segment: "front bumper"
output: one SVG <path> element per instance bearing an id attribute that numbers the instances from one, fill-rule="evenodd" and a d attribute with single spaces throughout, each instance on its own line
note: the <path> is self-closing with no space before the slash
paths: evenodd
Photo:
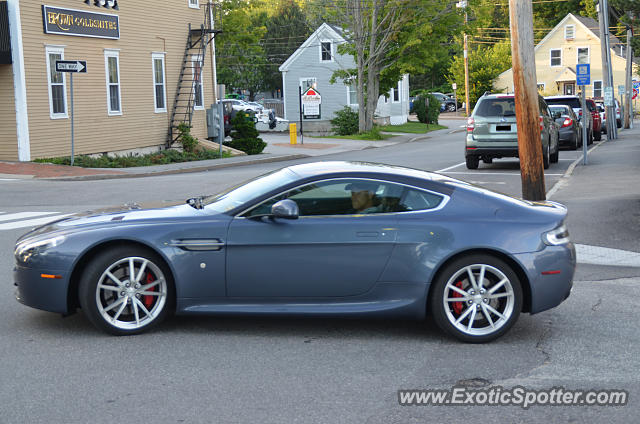
<path id="1" fill-rule="evenodd" d="M 37 309 L 64 314 L 68 314 L 68 290 L 70 274 L 69 271 L 64 270 L 47 269 L 47 270 L 25 267 L 17 265 L 13 269 L 14 284 L 17 288 L 15 294 L 17 300 L 23 304 Z M 59 275 L 61 278 L 43 278 L 40 274 Z"/>
<path id="2" fill-rule="evenodd" d="M 518 254 L 514 255 L 519 262 L 524 265 L 530 284 L 531 295 L 529 313 L 534 314 L 556 307 L 568 297 L 572 289 L 576 263 L 576 255 L 573 243 L 559 246 L 547 246 L 542 251 Z"/>

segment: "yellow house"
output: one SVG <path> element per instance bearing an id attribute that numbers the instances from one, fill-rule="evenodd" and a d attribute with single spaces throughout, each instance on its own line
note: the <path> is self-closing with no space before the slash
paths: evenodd
<path id="1" fill-rule="evenodd" d="M 208 22 L 207 0 L 142 1 L 138 0 L 62 0 L 38 1 L 0 0 L 0 160 L 27 161 L 38 158 L 69 155 L 71 134 L 71 74 L 56 69 L 56 61 L 84 61 L 86 73 L 74 74 L 74 107 L 75 154 L 118 153 L 157 151 L 176 138 L 175 125 L 180 122 L 191 122 L 193 135 L 201 139 L 207 138 L 206 109 L 214 100 L 213 73 L 209 65 L 210 52 L 202 48 L 202 39 L 211 35 L 203 26 Z"/>
<path id="2" fill-rule="evenodd" d="M 535 48 L 535 55 L 537 82 L 539 91 L 545 95 L 573 95 L 577 94 L 576 77 L 576 64 L 590 64 L 591 78 L 591 84 L 586 87 L 586 97 L 603 97 L 603 86 L 602 53 L 600 41 L 600 34 L 598 22 L 590 18 L 569 14 L 546 35 Z M 617 86 L 625 84 L 626 58 L 626 46 L 614 36 L 610 36 L 611 59 L 613 74 L 615 95 L 618 94 Z M 494 84 L 494 88 L 499 91 L 514 92 L 513 74 L 510 69 L 498 76 Z M 636 73 L 638 65 L 633 65 Z"/>

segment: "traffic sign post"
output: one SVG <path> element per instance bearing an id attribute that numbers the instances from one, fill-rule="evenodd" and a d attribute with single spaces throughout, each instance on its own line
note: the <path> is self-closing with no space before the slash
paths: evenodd
<path id="1" fill-rule="evenodd" d="M 582 124 L 583 150 L 583 164 L 585 165 L 588 163 L 587 158 L 587 146 L 588 142 L 587 125 L 587 113 L 589 112 L 586 105 L 585 86 L 590 85 L 590 64 L 578 64 L 576 67 L 576 75 L 577 83 L 581 89 Z"/>
<path id="2" fill-rule="evenodd" d="M 71 99 L 70 103 L 71 109 L 71 154 L 70 163 L 72 167 L 74 164 L 74 104 L 73 73 L 87 73 L 86 61 L 74 60 L 57 60 L 55 63 L 56 72 L 63 72 L 70 73 L 70 95 Z"/>

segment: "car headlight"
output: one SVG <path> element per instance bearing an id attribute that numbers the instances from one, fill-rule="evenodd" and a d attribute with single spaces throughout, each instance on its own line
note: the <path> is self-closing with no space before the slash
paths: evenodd
<path id="1" fill-rule="evenodd" d="M 551 246 L 555 246 L 565 244 L 570 241 L 569 237 L 569 233 L 567 228 L 565 224 L 564 224 L 554 229 L 543 234 L 543 239 L 544 243 Z"/>
<path id="2" fill-rule="evenodd" d="M 23 242 L 17 244 L 14 253 L 16 258 L 22 262 L 27 262 L 32 256 L 43 252 L 49 248 L 59 246 L 66 238 L 63 234 L 55 237 L 40 240 Z"/>

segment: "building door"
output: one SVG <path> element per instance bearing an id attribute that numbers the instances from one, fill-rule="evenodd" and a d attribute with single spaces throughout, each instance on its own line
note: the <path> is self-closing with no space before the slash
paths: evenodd
<path id="1" fill-rule="evenodd" d="M 564 86 L 564 95 L 575 95 L 575 83 L 565 83 Z"/>

